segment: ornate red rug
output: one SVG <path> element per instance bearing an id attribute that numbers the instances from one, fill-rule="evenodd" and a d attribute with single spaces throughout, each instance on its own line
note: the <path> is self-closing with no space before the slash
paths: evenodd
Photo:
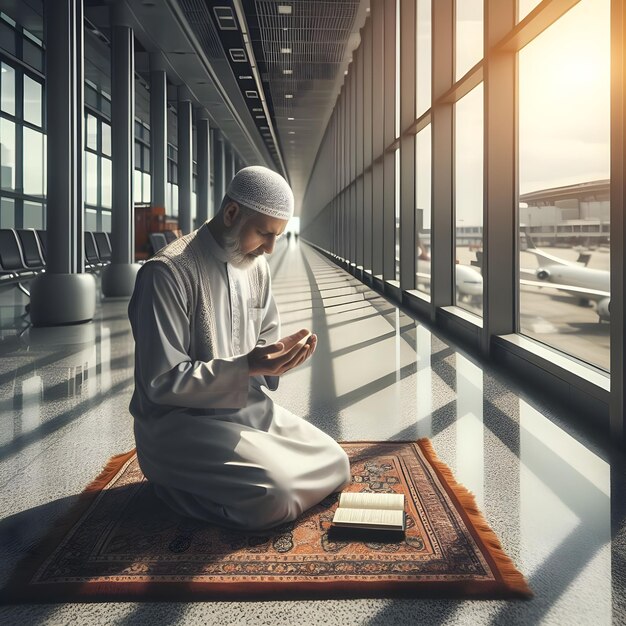
<path id="1" fill-rule="evenodd" d="M 472 495 L 455 481 L 450 470 L 438 460 L 428 439 L 413 442 L 365 442 L 341 444 L 350 456 L 353 479 L 348 491 L 395 492 L 406 495 L 407 530 L 403 540 L 387 542 L 374 539 L 336 539 L 328 532 L 339 495 L 334 493 L 295 521 L 265 532 L 247 533 L 220 528 L 173 514 L 159 501 L 140 470 L 134 451 L 113 458 L 99 477 L 84 492 L 78 504 L 55 530 L 20 564 L 0 597 L 4 603 L 32 602 L 131 601 L 162 600 L 178 601 L 301 598 L 394 597 L 527 598 L 532 593 L 476 507 Z"/>

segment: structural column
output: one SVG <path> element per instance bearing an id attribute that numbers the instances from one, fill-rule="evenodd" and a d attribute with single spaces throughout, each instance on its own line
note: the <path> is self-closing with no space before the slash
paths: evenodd
<path id="1" fill-rule="evenodd" d="M 225 191 L 224 177 L 224 140 L 219 130 L 215 129 L 212 142 L 213 154 L 213 159 L 214 195 L 214 202 L 215 212 L 219 211 Z"/>
<path id="2" fill-rule="evenodd" d="M 96 287 L 94 277 L 84 273 L 83 204 L 82 170 L 83 156 L 83 0 L 48 0 L 45 13 L 46 26 L 47 68 L 46 82 L 48 127 L 47 142 L 47 163 L 48 167 L 47 186 L 47 272 L 33 280 L 31 286 L 30 317 L 34 326 L 46 326 L 78 323 L 91 320 L 95 314 L 96 300 Z"/>
<path id="3" fill-rule="evenodd" d="M 112 246 L 112 263 L 102 271 L 102 291 L 104 296 L 125 297 L 132 295 L 136 275 L 140 266 L 134 263 L 134 216 L 133 193 L 134 157 L 134 122 L 135 102 L 134 79 L 134 33 L 129 24 L 124 3 L 120 1 L 113 6 L 111 12 L 112 54 L 111 76 L 112 92 L 112 197 L 113 201 L 111 242 Z"/>
<path id="4" fill-rule="evenodd" d="M 225 188 L 227 188 L 234 175 L 234 171 L 233 156 L 232 147 L 226 142 L 224 142 L 224 168 L 225 184 Z"/>
<path id="5" fill-rule="evenodd" d="M 192 229 L 192 217 L 191 212 L 192 196 L 192 109 L 191 96 L 186 86 L 178 86 L 178 175 L 179 197 L 179 212 L 178 217 L 179 227 L 183 234 L 189 234 Z"/>
<path id="6" fill-rule="evenodd" d="M 197 196 L 196 227 L 200 226 L 214 214 L 210 190 L 211 154 L 211 148 L 210 139 L 211 131 L 208 117 L 208 113 L 204 110 L 198 111 L 198 117 L 196 129 L 197 141 Z"/>
<path id="7" fill-rule="evenodd" d="M 150 144 L 151 174 L 151 203 L 153 207 L 166 209 L 167 187 L 167 77 L 163 57 L 159 54 L 151 54 L 150 59 L 150 112 L 151 140 Z"/>

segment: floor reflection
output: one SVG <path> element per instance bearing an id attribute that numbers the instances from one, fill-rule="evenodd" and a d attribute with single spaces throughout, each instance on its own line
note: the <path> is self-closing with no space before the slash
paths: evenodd
<path id="1" fill-rule="evenodd" d="M 279 245 L 272 264 L 274 292 L 282 317 L 284 335 L 306 326 L 319 336 L 317 352 L 307 364 L 285 376 L 273 399 L 340 440 L 407 440 L 429 436 L 439 456 L 453 469 L 458 480 L 474 493 L 478 504 L 508 553 L 530 581 L 536 597 L 527 602 L 362 599 L 354 601 L 213 603 L 184 604 L 172 613 L 170 605 L 93 605 L 87 622 L 71 605 L 13 608 L 0 614 L 2 623 L 107 623 L 154 623 L 167 614 L 166 623 L 232 623 L 233 610 L 241 623 L 257 623 L 263 614 L 269 623 L 504 624 L 594 624 L 625 623 L 623 609 L 626 544 L 623 461 L 621 456 L 610 463 L 596 445 L 574 427 L 563 428 L 570 416 L 529 397 L 528 392 L 439 336 L 301 242 Z M 111 456 L 133 447 L 132 422 L 127 410 L 133 386 L 133 346 L 124 301 L 102 301 L 92 323 L 59 329 L 31 329 L 23 316 L 26 299 L 15 290 L 0 291 L 0 497 L 4 522 L 0 520 L 0 575 L 3 582 L 18 558 L 70 505 Z"/>

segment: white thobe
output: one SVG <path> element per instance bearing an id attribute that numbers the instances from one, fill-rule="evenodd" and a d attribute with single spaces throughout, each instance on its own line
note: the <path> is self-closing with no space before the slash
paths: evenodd
<path id="1" fill-rule="evenodd" d="M 351 480 L 346 453 L 330 436 L 276 404 L 263 392 L 261 385 L 276 389 L 278 378 L 250 377 L 246 355 L 260 343 L 272 343 L 279 338 L 279 317 L 270 286 L 269 269 L 264 258 L 259 258 L 250 269 L 238 269 L 226 262 L 225 251 L 215 242 L 206 224 L 192 234 L 175 241 L 140 269 L 128 311 L 135 340 L 135 388 L 131 404 L 139 463 L 145 476 L 154 483 L 156 493 L 177 512 L 225 526 L 246 529 L 263 529 L 291 520 Z"/>

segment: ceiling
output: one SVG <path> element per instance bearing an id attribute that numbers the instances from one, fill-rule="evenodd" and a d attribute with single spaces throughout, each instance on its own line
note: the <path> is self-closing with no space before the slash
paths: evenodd
<path id="1" fill-rule="evenodd" d="M 259 134 L 272 158 L 274 168 L 287 176 L 293 188 L 298 212 L 319 146 L 354 50 L 360 42 L 359 32 L 366 18 L 369 0 L 339 0 L 318 2 L 301 0 L 175 0 L 181 8 L 208 55 L 214 58 L 225 56 Z"/>
<path id="2" fill-rule="evenodd" d="M 206 109 L 213 124 L 221 129 L 243 161 L 249 164 L 266 164 L 285 175 L 293 187 L 298 214 L 318 149 L 354 52 L 360 41 L 359 33 L 368 14 L 369 0 L 121 0 L 136 37 L 136 73 L 148 87 L 151 55 L 159 54 L 171 84 L 169 100 L 175 107 L 176 85 L 187 84 L 195 105 Z M 87 28 L 93 50 L 98 45 L 106 47 L 110 39 L 110 10 L 113 0 L 83 0 Z M 34 32 L 42 32 L 42 0 L 0 0 L 0 7 Z M 103 53 L 104 64 L 108 55 Z"/>

